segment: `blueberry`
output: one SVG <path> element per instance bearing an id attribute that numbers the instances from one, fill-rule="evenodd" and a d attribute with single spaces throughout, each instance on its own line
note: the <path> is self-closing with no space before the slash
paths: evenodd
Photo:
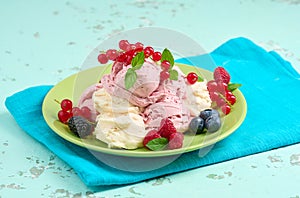
<path id="1" fill-rule="evenodd" d="M 218 111 L 214 109 L 206 109 L 202 111 L 201 111 L 199 115 L 199 117 L 203 118 L 205 121 L 209 116 L 214 115 L 215 115 L 219 117 L 220 116 Z"/>
<path id="2" fill-rule="evenodd" d="M 207 130 L 207 131 L 212 133 L 215 132 L 220 129 L 221 125 L 221 120 L 219 116 L 214 114 L 210 116 L 205 120 L 205 125 L 204 125 Z"/>
<path id="3" fill-rule="evenodd" d="M 189 131 L 196 134 L 202 133 L 204 128 L 204 121 L 203 119 L 199 117 L 194 117 L 196 118 L 193 118 L 189 124 Z"/>

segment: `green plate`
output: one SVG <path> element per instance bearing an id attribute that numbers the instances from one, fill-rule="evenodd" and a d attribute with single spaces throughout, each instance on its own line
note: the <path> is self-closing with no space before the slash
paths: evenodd
<path id="1" fill-rule="evenodd" d="M 92 137 L 87 139 L 83 139 L 79 138 L 69 131 L 67 126 L 58 121 L 57 114 L 61 107 L 54 100 L 61 100 L 67 98 L 73 100 L 75 105 L 81 93 L 89 86 L 99 81 L 102 75 L 111 71 L 111 65 L 106 66 L 100 66 L 88 69 L 73 75 L 60 82 L 49 91 L 44 100 L 42 108 L 43 115 L 46 121 L 46 122 L 53 131 L 66 140 L 80 146 L 96 151 L 107 154 L 132 157 L 155 157 L 175 155 L 196 150 L 205 147 L 210 146 L 232 134 L 242 123 L 245 118 L 247 110 L 247 105 L 243 94 L 238 90 L 234 91 L 237 101 L 232 108 L 231 113 L 226 116 L 222 117 L 222 127 L 216 132 L 196 135 L 186 134 L 185 135 L 183 147 L 179 149 L 156 151 L 150 151 L 145 148 L 141 148 L 133 150 L 119 149 L 114 149 L 108 148 L 106 144 Z M 208 71 L 191 66 L 176 63 L 185 74 L 193 71 L 201 75 L 208 80 L 212 79 L 212 73 Z"/>

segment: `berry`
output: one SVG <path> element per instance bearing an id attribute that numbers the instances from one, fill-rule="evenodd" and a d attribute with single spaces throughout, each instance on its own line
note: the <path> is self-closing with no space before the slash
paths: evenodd
<path id="1" fill-rule="evenodd" d="M 196 73 L 192 72 L 190 72 L 187 76 L 187 80 L 189 84 L 193 84 L 197 82 L 198 78 L 198 75 Z"/>
<path id="2" fill-rule="evenodd" d="M 90 109 L 88 107 L 84 106 L 83 107 L 82 106 L 80 110 L 81 112 L 81 116 L 89 120 L 90 119 L 92 114 Z"/>
<path id="3" fill-rule="evenodd" d="M 182 133 L 178 132 L 170 134 L 169 138 L 168 149 L 177 149 L 182 147 L 183 146 L 183 142 L 184 136 Z"/>
<path id="4" fill-rule="evenodd" d="M 152 131 L 149 131 L 146 135 L 143 140 L 143 143 L 144 147 L 147 147 L 148 142 L 154 139 L 159 138 L 161 137 L 159 133 L 157 132 L 159 131 L 154 130 L 150 130 Z"/>
<path id="5" fill-rule="evenodd" d="M 126 51 L 127 47 L 131 44 L 127 41 L 129 40 L 122 40 L 120 41 L 119 42 L 119 48 L 122 50 Z"/>
<path id="6" fill-rule="evenodd" d="M 230 76 L 228 72 L 222 67 L 217 67 L 214 71 L 214 79 L 219 82 L 223 82 L 227 84 L 230 82 Z"/>
<path id="7" fill-rule="evenodd" d="M 225 97 L 228 102 L 232 105 L 235 104 L 236 100 L 236 98 L 232 92 L 228 91 L 225 93 Z"/>
<path id="8" fill-rule="evenodd" d="M 160 74 L 160 80 L 163 81 L 169 78 L 170 76 L 169 72 L 167 71 L 161 71 Z"/>
<path id="9" fill-rule="evenodd" d="M 128 54 L 127 56 L 127 54 L 123 52 L 124 53 L 120 53 L 119 55 L 116 59 L 117 62 L 121 62 L 122 63 L 126 61 L 127 59 Z"/>
<path id="10" fill-rule="evenodd" d="M 118 57 L 119 53 L 117 50 L 113 49 L 110 49 L 106 51 L 106 55 L 108 59 L 113 61 Z"/>
<path id="11" fill-rule="evenodd" d="M 144 45 L 140 42 L 136 42 L 138 43 L 135 43 L 135 50 L 139 52 L 142 51 L 143 51 L 143 49 Z"/>
<path id="12" fill-rule="evenodd" d="M 80 116 L 74 116 L 70 118 L 68 122 L 68 126 L 70 130 L 71 131 L 76 135 L 79 137 L 84 138 L 89 135 L 91 134 L 94 129 L 94 126 L 90 123 L 84 118 Z"/>
<path id="13" fill-rule="evenodd" d="M 220 98 L 216 100 L 216 103 L 218 107 L 220 107 L 226 104 L 227 104 L 225 100 L 223 98 L 219 97 Z"/>
<path id="14" fill-rule="evenodd" d="M 157 61 L 161 60 L 161 53 L 159 52 L 154 52 L 152 56 L 153 61 Z"/>
<path id="15" fill-rule="evenodd" d="M 230 113 L 231 109 L 231 107 L 227 104 L 225 104 L 221 106 L 221 109 L 224 114 L 227 115 Z"/>
<path id="16" fill-rule="evenodd" d="M 161 120 L 161 125 L 159 126 L 161 126 L 159 130 L 159 132 L 161 136 L 166 138 L 169 139 L 169 137 L 172 133 L 176 133 L 177 131 L 172 121 L 168 118 L 164 119 Z"/>
<path id="17" fill-rule="evenodd" d="M 199 117 L 200 117 L 205 120 L 210 116 L 212 115 L 219 116 L 220 116 L 219 112 L 217 110 L 213 109 L 206 109 L 202 111 L 201 111 L 199 115 Z"/>
<path id="18" fill-rule="evenodd" d="M 212 92 L 217 91 L 217 84 L 215 80 L 210 80 L 212 81 L 208 81 L 207 84 L 207 88 L 209 92 Z"/>
<path id="19" fill-rule="evenodd" d="M 60 102 L 61 108 L 62 110 L 67 111 L 71 110 L 73 105 L 71 100 L 67 99 L 65 99 Z"/>
<path id="20" fill-rule="evenodd" d="M 193 133 L 194 134 L 199 134 L 203 132 L 204 126 L 204 119 L 200 117 L 196 117 L 192 119 L 189 124 L 189 131 Z"/>
<path id="21" fill-rule="evenodd" d="M 216 88 L 219 93 L 225 94 L 228 90 L 228 84 L 227 84 L 223 82 L 219 82 L 221 81 L 217 82 L 217 87 Z"/>
<path id="22" fill-rule="evenodd" d="M 74 116 L 80 116 L 81 115 L 81 111 L 79 107 L 73 107 L 71 111 L 73 117 Z"/>
<path id="23" fill-rule="evenodd" d="M 162 60 L 161 67 L 162 67 L 164 71 L 168 71 L 171 65 L 169 61 L 165 60 L 163 62 Z"/>
<path id="24" fill-rule="evenodd" d="M 136 48 L 137 47 L 133 44 L 129 44 L 126 49 L 125 51 L 135 50 Z"/>
<path id="25" fill-rule="evenodd" d="M 98 57 L 98 59 L 99 63 L 104 64 L 106 64 L 108 62 L 108 58 L 107 55 L 102 53 L 103 54 L 99 54 Z"/>
<path id="26" fill-rule="evenodd" d="M 210 99 L 213 101 L 217 101 L 219 98 L 220 97 L 218 93 L 214 91 L 210 92 L 209 93 Z"/>
<path id="27" fill-rule="evenodd" d="M 205 121 L 204 127 L 208 130 L 207 131 L 212 133 L 218 131 L 221 126 L 221 120 L 219 116 L 215 115 L 212 115 L 208 117 Z"/>
<path id="28" fill-rule="evenodd" d="M 146 46 L 144 50 L 145 58 L 149 58 L 148 57 L 153 55 L 154 51 L 154 50 L 151 46 L 147 46 L 147 48 Z"/>
<path id="29" fill-rule="evenodd" d="M 60 121 L 61 122 L 65 124 L 67 123 L 71 116 L 72 116 L 70 112 L 62 110 L 61 109 L 58 113 L 58 117 Z"/>

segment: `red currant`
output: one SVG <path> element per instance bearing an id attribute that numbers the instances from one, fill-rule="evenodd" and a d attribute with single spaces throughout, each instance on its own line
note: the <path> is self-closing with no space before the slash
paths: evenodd
<path id="1" fill-rule="evenodd" d="M 161 67 L 162 67 L 164 71 L 168 71 L 171 65 L 169 61 L 165 60 L 163 62 L 162 60 Z"/>
<path id="2" fill-rule="evenodd" d="M 125 51 L 127 52 L 128 51 L 135 50 L 136 48 L 135 44 L 129 44 L 126 49 Z"/>
<path id="3" fill-rule="evenodd" d="M 113 60 L 113 61 L 118 57 L 119 53 L 117 50 L 113 49 L 110 49 L 106 51 L 106 55 L 109 60 Z"/>
<path id="4" fill-rule="evenodd" d="M 211 92 L 217 91 L 217 83 L 213 80 L 209 81 L 208 80 L 207 85 L 208 91 Z"/>
<path id="5" fill-rule="evenodd" d="M 228 84 L 224 83 L 225 82 L 218 81 L 217 84 L 217 88 L 216 88 L 218 92 L 223 93 L 221 94 L 225 94 L 228 90 Z"/>
<path id="6" fill-rule="evenodd" d="M 80 116 L 81 115 L 81 111 L 79 107 L 73 107 L 71 111 L 72 115 L 75 116 Z"/>
<path id="7" fill-rule="evenodd" d="M 116 60 L 119 62 L 125 62 L 127 59 L 128 54 L 127 56 L 127 54 L 123 52 L 124 53 L 120 53 Z"/>
<path id="8" fill-rule="evenodd" d="M 72 114 L 70 112 L 62 110 L 61 109 L 58 113 L 58 117 L 61 122 L 63 123 L 67 123 L 67 121 L 71 118 Z"/>
<path id="9" fill-rule="evenodd" d="M 221 109 L 224 114 L 227 115 L 230 113 L 231 109 L 231 107 L 227 104 L 223 104 L 225 105 L 221 106 Z"/>
<path id="10" fill-rule="evenodd" d="M 161 60 L 161 53 L 159 52 L 154 52 L 152 56 L 153 61 L 157 61 Z"/>
<path id="11" fill-rule="evenodd" d="M 161 81 L 163 81 L 169 78 L 170 76 L 169 72 L 167 71 L 163 71 L 161 72 L 160 73 L 160 77 Z"/>
<path id="12" fill-rule="evenodd" d="M 81 116 L 82 116 L 87 119 L 90 119 L 91 115 L 91 111 L 88 107 L 84 106 L 82 107 L 81 107 L 80 111 L 81 109 Z"/>
<path id="13" fill-rule="evenodd" d="M 153 55 L 154 51 L 154 50 L 151 46 L 147 46 L 146 48 L 145 46 L 144 53 L 146 58 L 148 58 L 148 57 Z"/>
<path id="14" fill-rule="evenodd" d="M 217 101 L 219 98 L 219 94 L 217 92 L 213 91 L 211 92 L 209 92 L 210 97 L 212 101 Z"/>
<path id="15" fill-rule="evenodd" d="M 106 64 L 108 62 L 108 58 L 106 54 L 99 54 L 98 59 L 98 61 L 102 64 Z"/>
<path id="16" fill-rule="evenodd" d="M 136 51 L 140 51 L 139 52 L 143 50 L 144 45 L 140 42 L 136 42 L 138 43 L 135 43 L 135 47 Z"/>
<path id="17" fill-rule="evenodd" d="M 198 78 L 198 75 L 196 73 L 192 72 L 190 72 L 187 76 L 187 80 L 189 84 L 193 84 L 197 82 Z"/>
<path id="18" fill-rule="evenodd" d="M 129 40 L 122 40 L 120 41 L 119 42 L 119 48 L 122 50 L 126 51 L 127 47 L 131 44 L 127 41 Z"/>
<path id="19" fill-rule="evenodd" d="M 73 105 L 71 100 L 67 99 L 63 99 L 60 104 L 61 105 L 61 109 L 65 111 L 67 111 L 71 110 Z"/>
<path id="20" fill-rule="evenodd" d="M 222 106 L 227 104 L 225 100 L 223 98 L 219 97 L 216 101 L 216 103 L 218 107 L 222 107 Z"/>
<path id="21" fill-rule="evenodd" d="M 228 91 L 225 93 L 225 97 L 228 102 L 232 105 L 235 104 L 236 100 L 236 98 L 232 92 Z"/>

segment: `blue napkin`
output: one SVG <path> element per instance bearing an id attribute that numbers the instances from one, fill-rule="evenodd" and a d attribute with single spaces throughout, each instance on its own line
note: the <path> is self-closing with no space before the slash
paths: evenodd
<path id="1" fill-rule="evenodd" d="M 41 108 L 44 97 L 53 86 L 38 86 L 29 88 L 15 94 L 7 98 L 5 102 L 7 108 L 13 116 L 18 124 L 24 131 L 43 144 L 73 168 L 85 184 L 89 186 L 101 186 L 119 184 L 127 184 L 142 181 L 148 179 L 191 169 L 232 159 L 281 147 L 293 144 L 300 142 L 300 107 L 298 100 L 300 97 L 300 76 L 289 63 L 284 60 L 275 52 L 267 52 L 246 38 L 236 38 L 228 41 L 209 54 L 178 60 L 183 63 L 190 61 L 201 67 L 212 70 L 211 65 L 206 65 L 202 62 L 208 56 L 212 57 L 216 64 L 225 67 L 230 73 L 234 82 L 242 83 L 244 85 L 240 89 L 246 98 L 248 106 L 248 112 L 244 122 L 237 131 L 227 138 L 218 143 L 206 154 L 206 150 L 195 151 L 184 154 L 171 163 L 158 169 L 141 172 L 133 172 L 120 170 L 112 167 L 96 159 L 96 157 L 84 148 L 75 145 L 66 141 L 58 136 L 48 127 L 43 118 Z M 139 163 L 149 163 L 149 159 L 140 159 Z M 153 159 L 155 163 L 160 159 Z"/>

